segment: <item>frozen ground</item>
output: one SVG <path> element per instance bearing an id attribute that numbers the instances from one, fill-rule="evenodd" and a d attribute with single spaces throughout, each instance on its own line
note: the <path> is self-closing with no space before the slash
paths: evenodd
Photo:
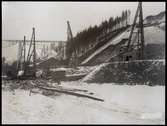
<path id="1" fill-rule="evenodd" d="M 53 124 L 54 123 L 63 124 L 67 123 L 80 124 L 138 124 L 165 124 L 165 86 L 153 86 L 155 87 L 137 85 L 135 86 L 122 85 L 106 84 L 89 84 L 77 81 L 79 82 L 63 82 L 62 85 L 67 88 L 73 88 L 84 89 L 94 93 L 94 96 L 106 100 L 103 102 L 97 101 L 85 98 L 81 98 L 73 96 L 68 95 L 64 95 L 49 97 L 39 94 L 33 94 L 29 97 L 29 91 L 25 91 L 20 89 L 15 90 L 15 95 L 8 91 L 2 91 L 2 123 L 6 124 L 7 123 L 43 123 Z"/>
<path id="2" fill-rule="evenodd" d="M 147 27 L 144 29 L 145 35 L 145 40 L 146 44 L 164 44 L 165 42 L 165 31 L 157 27 L 153 26 L 151 27 Z"/>

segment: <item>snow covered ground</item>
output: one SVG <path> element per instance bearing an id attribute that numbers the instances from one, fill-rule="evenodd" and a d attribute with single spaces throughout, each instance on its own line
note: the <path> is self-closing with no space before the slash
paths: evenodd
<path id="1" fill-rule="evenodd" d="M 145 36 L 145 40 L 146 44 L 164 44 L 165 42 L 165 31 L 155 26 L 151 26 L 153 27 L 146 27 L 144 30 Z"/>
<path id="2" fill-rule="evenodd" d="M 25 123 L 30 124 L 34 123 L 63 124 L 71 123 L 76 124 L 165 124 L 165 86 L 153 86 L 155 87 L 137 85 L 135 86 L 109 84 L 89 84 L 78 81 L 73 82 L 62 82 L 62 86 L 68 88 L 75 88 L 87 90 L 94 93 L 93 96 L 104 99 L 104 102 L 97 101 L 85 98 L 80 98 L 75 96 L 65 95 L 63 94 L 59 96 L 49 97 L 39 94 L 33 94 L 29 97 L 29 91 L 25 91 L 20 89 L 15 90 L 15 95 L 8 91 L 2 91 L 2 124 L 19 123 Z"/>

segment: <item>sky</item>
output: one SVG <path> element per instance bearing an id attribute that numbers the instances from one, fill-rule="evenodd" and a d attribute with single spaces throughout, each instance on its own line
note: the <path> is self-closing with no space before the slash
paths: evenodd
<path id="1" fill-rule="evenodd" d="M 102 21 L 107 20 L 111 17 L 120 16 L 123 10 L 130 9 L 131 11 L 131 20 L 132 22 L 137 8 L 138 2 L 2 2 L 2 39 L 17 39 L 22 40 L 25 34 L 27 39 L 31 39 L 32 32 L 32 28 L 35 27 L 36 39 L 39 40 L 56 40 L 67 41 L 67 20 L 71 21 L 70 22 L 71 28 L 74 36 L 80 31 L 90 26 L 99 25 Z M 143 2 L 143 14 L 144 18 L 149 15 L 155 15 L 162 11 L 165 11 L 165 2 Z"/>

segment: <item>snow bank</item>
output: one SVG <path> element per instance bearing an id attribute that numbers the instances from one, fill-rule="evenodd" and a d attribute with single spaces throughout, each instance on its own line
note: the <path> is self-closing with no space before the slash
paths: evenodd
<path id="1" fill-rule="evenodd" d="M 133 83 L 140 84 L 159 85 L 164 85 L 165 83 L 165 68 L 164 59 L 160 60 L 138 60 L 126 62 L 113 62 L 99 65 L 96 69 L 91 72 L 85 77 L 84 77 L 82 81 L 85 82 L 92 83 L 96 82 L 97 83 L 108 83 L 112 82 L 119 83 L 124 83 L 135 84 Z"/>
<path id="2" fill-rule="evenodd" d="M 28 91 L 16 90 L 13 96 L 11 92 L 5 91 L 2 92 L 2 123 L 4 124 L 8 123 L 9 124 L 13 123 L 30 124 L 34 123 L 43 124 L 41 123 L 48 124 L 84 124 L 165 124 L 165 86 L 154 86 L 156 87 L 142 86 L 114 85 L 114 83 L 106 84 L 99 85 L 95 83 L 91 85 L 86 83 L 78 82 L 63 82 L 61 86 L 82 89 L 86 89 L 92 92 L 97 96 L 101 98 L 105 99 L 105 102 L 98 102 L 93 100 L 80 98 L 73 96 L 63 95 L 56 97 L 48 97 L 38 94 L 32 94 L 30 97 Z"/>
<path id="3" fill-rule="evenodd" d="M 156 113 L 143 113 L 141 116 L 142 119 L 159 119 L 160 118 L 161 120 L 162 116 L 162 113 L 158 112 Z"/>
<path id="4" fill-rule="evenodd" d="M 98 74 L 96 73 L 100 71 L 100 69 L 101 69 L 107 65 L 107 63 L 103 63 L 103 64 L 98 65 L 100 66 L 96 66 L 96 68 L 85 77 L 81 80 L 84 82 L 88 80 L 92 80 L 91 79 L 95 78 L 95 75 Z"/>
<path id="5" fill-rule="evenodd" d="M 63 86 L 77 88 L 82 89 L 86 89 L 90 91 L 95 93 L 94 95 L 97 97 L 103 98 L 105 101 L 103 105 L 103 106 L 104 107 L 100 106 L 97 107 L 104 108 L 110 110 L 116 111 L 119 113 L 128 113 L 127 116 L 133 115 L 134 116 L 139 119 L 142 119 L 144 124 L 146 119 L 151 120 L 155 123 L 159 122 L 164 123 L 165 119 L 165 86 L 156 86 L 152 87 L 145 85 L 137 85 L 131 86 L 124 84 L 126 85 L 119 85 L 115 83 L 104 83 L 100 85 L 96 83 L 92 83 L 91 85 L 86 83 L 78 84 L 80 82 L 72 82 L 70 83 L 63 83 Z"/>
<path id="6" fill-rule="evenodd" d="M 162 29 L 163 30 L 165 30 L 165 25 L 166 27 L 165 23 L 161 23 L 161 25 L 160 23 L 158 27 Z"/>
<path id="7" fill-rule="evenodd" d="M 146 27 L 144 28 L 145 40 L 145 44 L 164 44 L 165 42 L 165 31 L 157 27 L 153 26 L 151 27 Z"/>

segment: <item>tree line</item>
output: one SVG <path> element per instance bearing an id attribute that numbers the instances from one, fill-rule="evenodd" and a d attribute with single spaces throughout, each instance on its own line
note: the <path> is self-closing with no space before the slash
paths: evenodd
<path id="1" fill-rule="evenodd" d="M 100 25 L 89 26 L 88 28 L 81 31 L 76 34 L 76 35 L 71 42 L 67 42 L 68 44 L 67 43 L 68 48 L 67 52 L 69 56 L 69 53 L 71 53 L 75 50 L 79 50 L 83 47 L 87 47 L 88 45 L 97 41 L 97 38 L 111 32 L 120 28 L 125 27 L 129 24 L 131 11 L 129 10 L 126 10 L 122 11 L 122 12 L 121 16 L 111 17 L 107 20 L 102 21 Z"/>

